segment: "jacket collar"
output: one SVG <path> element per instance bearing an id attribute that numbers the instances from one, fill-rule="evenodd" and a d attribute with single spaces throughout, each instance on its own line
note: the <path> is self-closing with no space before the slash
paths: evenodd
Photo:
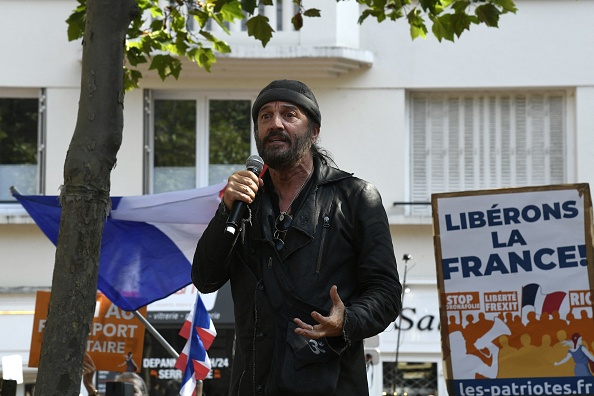
<path id="1" fill-rule="evenodd" d="M 352 177 L 353 174 L 338 169 L 325 164 L 316 156 L 314 159 L 314 170 L 311 181 L 312 185 L 307 190 L 307 195 L 304 199 L 303 203 L 298 211 L 293 217 L 291 228 L 295 228 L 287 234 L 283 255 L 288 255 L 294 251 L 306 245 L 313 240 L 318 219 L 320 218 L 320 211 L 332 209 L 320 207 L 320 200 L 317 196 L 319 188 L 324 185 L 328 185 L 338 181 Z M 253 234 L 255 239 L 260 240 L 272 240 L 272 236 L 274 232 L 275 211 L 273 209 L 269 193 L 265 186 L 259 194 L 259 199 L 253 209 L 258 220 L 254 221 Z"/>

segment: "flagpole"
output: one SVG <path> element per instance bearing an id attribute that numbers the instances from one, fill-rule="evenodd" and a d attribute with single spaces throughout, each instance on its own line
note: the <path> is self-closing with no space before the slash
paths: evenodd
<path id="1" fill-rule="evenodd" d="M 131 312 L 144 324 L 147 329 L 172 356 L 177 359 L 179 355 L 173 348 L 148 321 L 145 317 L 140 314 L 137 310 Z"/>

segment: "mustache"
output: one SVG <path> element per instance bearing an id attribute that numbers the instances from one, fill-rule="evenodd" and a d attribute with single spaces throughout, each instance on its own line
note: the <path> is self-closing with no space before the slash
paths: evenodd
<path id="1" fill-rule="evenodd" d="M 270 132 L 267 136 L 266 135 L 263 141 L 264 143 L 268 143 L 271 140 L 273 140 L 290 141 L 289 135 L 284 131 L 280 130 L 276 131 L 274 131 Z"/>

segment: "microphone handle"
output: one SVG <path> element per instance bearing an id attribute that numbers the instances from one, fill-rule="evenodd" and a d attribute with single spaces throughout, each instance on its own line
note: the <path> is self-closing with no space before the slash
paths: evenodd
<path id="1" fill-rule="evenodd" d="M 241 222 L 243 218 L 245 211 L 247 207 L 247 203 L 242 201 L 235 201 L 227 220 L 225 227 L 225 233 L 232 235 L 234 235 L 238 232 L 241 227 Z M 259 176 L 260 170 L 254 167 L 246 168 L 257 176 Z"/>

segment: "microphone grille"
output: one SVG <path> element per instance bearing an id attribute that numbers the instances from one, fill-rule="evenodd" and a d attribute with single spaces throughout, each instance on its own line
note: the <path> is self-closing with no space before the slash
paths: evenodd
<path id="1" fill-rule="evenodd" d="M 246 161 L 246 168 L 251 170 L 258 175 L 262 171 L 264 166 L 264 162 L 262 158 L 258 155 L 251 155 Z"/>

